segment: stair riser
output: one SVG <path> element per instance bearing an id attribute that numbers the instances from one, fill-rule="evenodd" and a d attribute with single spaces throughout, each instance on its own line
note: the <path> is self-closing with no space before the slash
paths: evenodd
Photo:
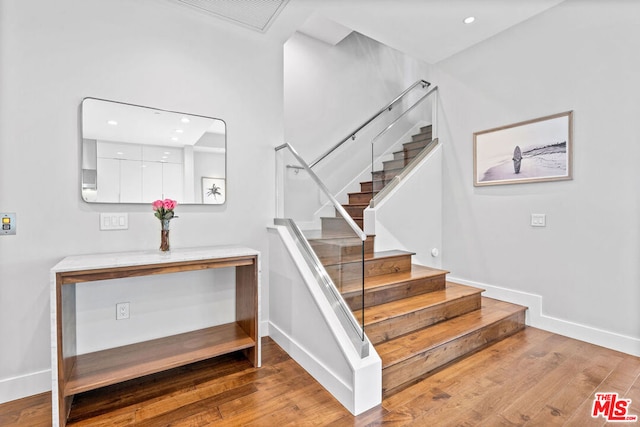
<path id="1" fill-rule="evenodd" d="M 364 301 L 365 307 L 382 304 L 386 302 L 394 301 L 429 292 L 445 289 L 446 283 L 446 276 L 443 272 L 443 275 L 413 280 L 387 286 L 383 288 L 371 289 L 365 291 Z M 358 310 L 362 308 L 362 299 L 361 292 L 343 294 L 343 297 L 352 310 Z"/>
<path id="2" fill-rule="evenodd" d="M 369 277 L 393 273 L 411 271 L 411 254 L 378 259 L 365 260 L 364 265 L 364 278 Z M 344 281 L 350 281 L 362 278 L 362 262 L 350 262 L 345 264 L 325 266 L 325 269 L 338 287 L 340 290 L 340 284 Z"/>
<path id="3" fill-rule="evenodd" d="M 352 218 L 357 217 L 363 217 L 363 214 L 364 210 L 369 206 L 367 205 L 363 206 L 351 205 L 343 205 L 344 208 L 347 212 Z M 340 215 L 336 210 L 336 216 L 340 216 Z"/>
<path id="4" fill-rule="evenodd" d="M 400 168 L 404 168 L 410 161 L 410 159 L 406 159 L 402 159 L 392 160 L 383 162 L 383 170 L 391 170 Z"/>
<path id="5" fill-rule="evenodd" d="M 429 132 L 425 132 L 416 134 L 412 136 L 412 141 L 418 141 L 427 140 L 431 140 L 432 138 L 432 133 L 430 130 Z"/>
<path id="6" fill-rule="evenodd" d="M 435 348 L 416 355 L 402 362 L 383 369 L 383 397 L 393 392 L 401 389 L 423 378 L 433 371 L 442 367 L 451 362 L 477 351 L 519 331 L 524 328 L 525 314 L 521 311 L 479 330 L 473 332 Z"/>
<path id="7" fill-rule="evenodd" d="M 343 218 L 337 218 L 327 217 L 325 218 L 321 218 L 322 224 L 322 231 L 323 237 L 331 237 L 336 234 L 343 234 L 346 236 L 355 236 L 355 233 Z M 355 223 L 363 230 L 363 219 L 354 219 Z"/>
<path id="8" fill-rule="evenodd" d="M 373 191 L 377 193 L 378 192 L 384 188 L 385 184 L 386 183 L 380 180 L 376 180 L 378 181 L 370 181 L 361 183 L 361 191 L 364 192 L 371 192 Z"/>
<path id="9" fill-rule="evenodd" d="M 375 181 L 379 180 L 380 181 L 389 181 L 402 172 L 402 171 L 401 167 L 400 169 L 388 170 L 378 171 L 374 171 L 372 174 L 374 182 Z"/>
<path id="10" fill-rule="evenodd" d="M 400 160 L 405 159 L 407 164 L 408 163 L 420 153 L 424 147 L 421 147 L 409 150 L 407 149 L 402 151 L 394 152 L 394 160 Z"/>
<path id="11" fill-rule="evenodd" d="M 338 262 L 343 259 L 355 256 L 358 256 L 362 254 L 362 241 L 357 238 L 353 238 L 349 244 L 344 243 L 335 243 L 319 241 L 310 241 L 311 246 L 318 257 L 323 264 L 327 263 L 329 264 Z M 370 235 L 364 243 L 364 248 L 365 254 L 369 254 L 373 253 L 374 243 L 374 237 Z"/>
<path id="12" fill-rule="evenodd" d="M 374 345 L 400 336 L 405 334 L 470 312 L 481 308 L 481 297 L 479 292 L 478 294 L 471 295 L 454 300 L 446 301 L 439 305 L 412 312 L 408 314 L 369 325 L 365 329 L 366 334 Z"/>
<path id="13" fill-rule="evenodd" d="M 420 150 L 427 146 L 431 140 L 420 140 L 415 142 L 407 143 L 403 144 L 403 150 L 407 150 L 409 151 L 416 150 Z"/>
<path id="14" fill-rule="evenodd" d="M 373 192 L 373 182 L 371 181 L 367 181 L 369 182 L 364 182 L 360 183 L 361 191 L 361 192 L 365 193 L 366 192 Z"/>
<path id="15" fill-rule="evenodd" d="M 374 190 L 379 192 L 380 191 L 392 180 L 390 179 L 386 180 L 377 180 L 373 181 L 373 186 Z"/>
<path id="16" fill-rule="evenodd" d="M 394 153 L 394 160 L 387 161 L 383 162 L 383 170 L 391 170 L 399 168 L 403 168 L 406 166 L 416 157 L 424 150 L 429 146 L 431 141 L 427 141 L 425 144 L 421 144 L 411 149 L 407 149 L 404 151 Z"/>
<path id="17" fill-rule="evenodd" d="M 372 190 L 368 192 L 354 193 L 350 193 L 349 196 L 349 204 L 368 204 L 373 197 L 378 192 L 374 193 Z"/>

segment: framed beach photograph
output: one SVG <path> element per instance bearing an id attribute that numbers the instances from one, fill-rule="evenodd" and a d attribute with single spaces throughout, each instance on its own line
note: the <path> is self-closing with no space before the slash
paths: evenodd
<path id="1" fill-rule="evenodd" d="M 225 179 L 219 178 L 202 177 L 202 204 L 225 204 L 226 194 Z"/>
<path id="2" fill-rule="evenodd" d="M 481 186 L 541 182 L 572 179 L 572 111 L 569 111 L 474 133 L 474 186 Z"/>

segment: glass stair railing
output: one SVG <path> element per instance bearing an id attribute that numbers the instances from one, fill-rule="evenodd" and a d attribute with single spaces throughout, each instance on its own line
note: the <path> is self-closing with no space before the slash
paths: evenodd
<path id="1" fill-rule="evenodd" d="M 358 322 L 352 311 L 355 307 L 364 310 L 362 301 L 364 284 L 364 255 L 367 237 L 345 210 L 329 192 L 311 169 L 288 143 L 277 148 L 277 162 L 284 170 L 284 180 L 283 215 L 275 220 L 275 224 L 287 227 L 305 261 L 313 273 L 320 288 L 330 304 L 361 357 L 366 357 L 369 353 L 369 343 L 364 333 L 363 324 Z M 364 314 L 359 312 L 358 319 L 364 319 Z M 343 295 L 352 303 L 348 305 Z"/>
<path id="2" fill-rule="evenodd" d="M 431 128 L 436 110 L 434 91 L 426 80 L 418 80 L 341 141 L 308 165 L 290 143 L 276 147 L 277 201 L 276 224 L 286 226 L 324 293 L 360 355 L 364 358 L 368 353 L 369 343 L 365 334 L 365 261 L 373 255 L 374 237 L 364 234 L 364 211 L 381 190 L 408 164 L 415 160 L 431 142 L 435 130 Z M 409 141 L 406 147 L 401 143 L 416 134 L 422 134 L 419 141 Z"/>

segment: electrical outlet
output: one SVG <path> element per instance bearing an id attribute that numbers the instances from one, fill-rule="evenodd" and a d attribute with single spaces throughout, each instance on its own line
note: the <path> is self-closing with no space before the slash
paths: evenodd
<path id="1" fill-rule="evenodd" d="M 130 303 L 128 302 L 124 302 L 122 303 L 117 303 L 116 306 L 116 320 L 120 320 L 127 319 L 130 317 Z"/>

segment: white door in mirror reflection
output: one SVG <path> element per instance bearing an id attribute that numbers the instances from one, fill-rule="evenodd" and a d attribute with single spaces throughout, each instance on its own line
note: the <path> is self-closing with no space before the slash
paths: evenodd
<path id="1" fill-rule="evenodd" d="M 82 104 L 82 179 L 81 188 L 83 199 L 88 202 L 107 203 L 150 203 L 156 199 L 170 198 L 182 204 L 221 204 L 226 202 L 226 128 L 223 120 L 90 98 L 86 98 Z"/>

